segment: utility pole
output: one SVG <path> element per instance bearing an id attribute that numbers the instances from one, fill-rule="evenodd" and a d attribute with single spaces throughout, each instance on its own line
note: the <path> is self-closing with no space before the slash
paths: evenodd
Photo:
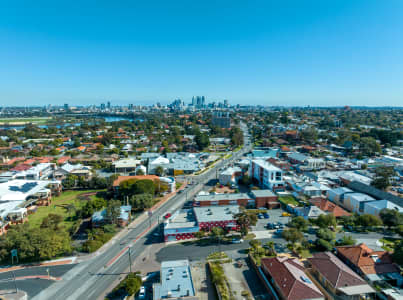
<path id="1" fill-rule="evenodd" d="M 132 272 L 132 267 L 131 252 L 131 247 L 128 248 L 129 262 L 129 270 L 131 274 Z"/>

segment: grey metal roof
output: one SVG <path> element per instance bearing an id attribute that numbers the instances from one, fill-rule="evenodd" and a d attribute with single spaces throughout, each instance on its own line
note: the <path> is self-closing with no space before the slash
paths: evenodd
<path id="1" fill-rule="evenodd" d="M 212 206 L 198 207 L 194 207 L 194 211 L 198 222 L 206 222 L 223 221 L 227 221 L 234 220 L 234 215 L 238 214 L 239 212 L 239 206 L 237 205 L 224 205 L 222 206 Z"/>
<path id="2" fill-rule="evenodd" d="M 195 201 L 199 201 L 197 202 L 204 201 L 210 201 L 229 200 L 247 199 L 251 199 L 251 198 L 248 194 L 244 193 L 229 193 L 225 194 L 215 194 L 203 195 L 199 195 L 195 197 Z"/>
<path id="3" fill-rule="evenodd" d="M 270 197 L 277 196 L 270 190 L 266 189 L 264 190 L 253 190 L 251 191 L 252 195 L 256 198 L 257 197 Z"/>
<path id="4" fill-rule="evenodd" d="M 354 181 L 347 185 L 351 189 L 358 192 L 365 193 L 379 200 L 385 199 L 390 201 L 395 204 L 400 206 L 403 207 L 403 198 L 393 195 L 387 192 L 382 191 L 372 186 L 367 185 L 357 181 Z"/>

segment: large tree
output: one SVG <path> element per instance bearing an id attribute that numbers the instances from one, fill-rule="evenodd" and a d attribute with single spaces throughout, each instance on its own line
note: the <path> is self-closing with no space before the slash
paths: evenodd
<path id="1" fill-rule="evenodd" d="M 371 185 L 379 189 L 384 190 L 388 187 L 390 186 L 390 178 L 393 174 L 394 173 L 393 168 L 389 167 L 383 166 L 382 167 L 378 167 L 375 171 L 376 175 L 374 179 L 372 180 Z"/>

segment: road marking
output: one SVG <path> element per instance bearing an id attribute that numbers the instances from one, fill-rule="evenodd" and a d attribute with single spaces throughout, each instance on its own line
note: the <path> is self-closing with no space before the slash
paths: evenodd
<path id="1" fill-rule="evenodd" d="M 124 248 L 114 257 L 106 264 L 106 267 L 109 267 L 115 262 L 122 256 L 123 256 L 130 246 L 131 247 L 135 243 L 152 228 L 157 224 L 157 221 L 153 222 L 155 223 L 152 223 L 151 227 L 148 227 L 134 239 L 130 245 Z"/>

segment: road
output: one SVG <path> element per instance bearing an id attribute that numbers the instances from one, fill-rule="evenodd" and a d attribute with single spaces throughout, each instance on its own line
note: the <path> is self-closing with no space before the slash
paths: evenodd
<path id="1" fill-rule="evenodd" d="M 237 152 L 233 153 L 232 157 L 219 162 L 209 170 L 197 176 L 193 176 L 193 185 L 187 188 L 186 192 L 182 193 L 176 195 L 153 212 L 151 219 L 144 220 L 134 228 L 131 228 L 125 235 L 121 237 L 103 253 L 91 259 L 80 263 L 63 275 L 62 280 L 54 283 L 34 296 L 33 299 L 97 299 L 118 278 L 123 278 L 129 267 L 129 255 L 128 246 L 130 246 L 132 258 L 139 256 L 152 241 L 153 237 L 150 233 L 157 228 L 158 222 L 168 212 L 172 212 L 182 206 L 187 199 L 191 199 L 196 193 L 202 189 L 203 185 L 216 177 L 217 170 L 231 164 L 245 153 L 250 151 L 250 147 L 245 125 L 241 123 L 241 128 L 244 132 L 246 146 Z"/>

